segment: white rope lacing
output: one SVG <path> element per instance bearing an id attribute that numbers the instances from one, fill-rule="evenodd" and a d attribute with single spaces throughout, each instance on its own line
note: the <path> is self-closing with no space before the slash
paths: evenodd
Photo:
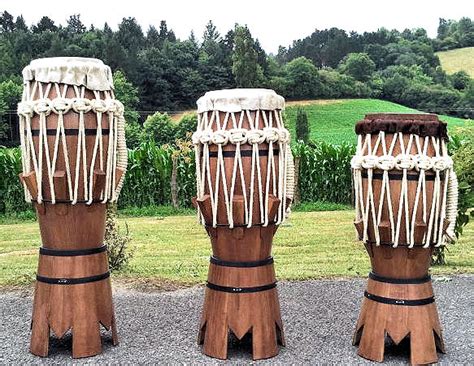
<path id="1" fill-rule="evenodd" d="M 101 99 L 100 92 L 94 91 L 95 99 L 85 98 L 85 87 L 72 86 L 75 98 L 66 98 L 68 90 L 71 86 L 65 85 L 61 86 L 57 83 L 49 83 L 44 86 L 42 82 L 31 82 L 27 81 L 23 92 L 22 101 L 18 106 L 18 111 L 20 126 L 20 137 L 22 157 L 22 167 L 24 175 L 35 171 L 38 192 L 37 197 L 32 197 L 25 184 L 25 197 L 26 201 L 36 200 L 40 205 L 43 201 L 44 186 L 43 177 L 43 164 L 46 164 L 46 179 L 48 183 L 52 204 L 56 203 L 56 191 L 54 183 L 54 176 L 57 170 L 58 159 L 62 150 L 66 176 L 68 199 L 73 205 L 79 201 L 79 180 L 82 175 L 84 191 L 84 200 L 88 204 L 93 203 L 93 179 L 98 154 L 100 171 L 104 169 L 104 153 L 102 123 L 104 113 L 109 116 L 109 143 L 106 156 L 106 185 L 101 202 L 116 201 L 123 183 L 124 175 L 116 182 L 116 167 L 125 171 L 127 164 L 127 153 L 125 141 L 125 121 L 123 115 L 124 109 L 122 104 L 113 98 L 112 94 L 105 92 L 106 100 Z M 64 123 L 64 116 L 73 112 L 78 115 L 77 131 L 76 159 L 74 163 L 75 170 L 71 171 L 71 164 Z M 96 118 L 96 135 L 89 167 L 86 145 L 86 135 L 85 116 L 95 112 Z M 48 138 L 48 117 L 52 114 L 57 115 L 57 124 L 53 147 L 51 153 Z M 32 118 L 38 115 L 39 125 L 37 150 L 33 141 L 32 126 Z M 48 98 L 53 87 L 57 96 L 53 99 Z"/>
<path id="2" fill-rule="evenodd" d="M 365 139 L 359 134 L 356 152 L 351 161 L 354 179 L 356 222 L 363 222 L 363 240 L 367 241 L 369 237 L 369 220 L 372 221 L 376 245 L 381 243 L 380 233 L 378 229 L 381 222 L 385 204 L 386 202 L 390 225 L 393 248 L 399 245 L 403 217 L 406 231 L 405 235 L 409 249 L 415 245 L 415 229 L 420 201 L 422 206 L 422 221 L 428 226 L 423 239 L 423 247 L 427 248 L 432 242 L 436 247 L 444 244 L 447 240 L 444 236 L 454 237 L 454 229 L 457 211 L 457 180 L 452 168 L 453 164 L 452 159 L 448 156 L 445 141 L 434 137 L 426 137 L 422 143 L 419 136 L 411 134 L 405 147 L 404 137 L 402 133 L 393 134 L 390 145 L 387 150 L 386 134 L 381 131 L 372 149 L 372 135 L 366 135 Z M 402 171 L 401 189 L 399 199 L 399 207 L 395 213 L 392 202 L 389 173 L 392 169 Z M 413 208 L 410 214 L 410 204 L 408 194 L 408 171 L 417 170 L 419 174 Z M 377 210 L 375 209 L 373 179 L 373 169 L 382 170 L 382 182 Z M 435 174 L 431 198 L 427 196 L 426 172 L 431 170 Z M 362 182 L 362 170 L 367 171 L 367 186 L 364 193 Z M 443 229 L 445 219 L 450 222 L 445 234 Z M 434 156 L 427 156 L 429 145 L 434 151 Z M 394 157 L 395 146 L 399 146 L 400 154 Z M 431 208 L 428 222 L 428 204 L 431 200 Z M 442 171 L 444 175 L 444 181 L 440 180 Z M 411 154 L 414 147 L 417 154 Z"/>
<path id="3" fill-rule="evenodd" d="M 226 213 L 227 223 L 230 228 L 234 228 L 233 205 L 237 183 L 241 185 L 244 207 L 244 225 L 251 228 L 254 224 L 254 207 L 257 207 L 262 226 L 267 226 L 273 218 L 269 218 L 269 199 L 271 194 L 281 199 L 275 223 L 280 224 L 285 219 L 286 207 L 286 198 L 291 189 L 292 197 L 294 186 L 287 187 L 288 181 L 287 177 L 289 168 L 291 152 L 289 148 L 290 133 L 284 127 L 280 111 L 244 110 L 238 115 L 234 112 L 225 112 L 222 124 L 219 111 L 211 111 L 198 114 L 198 123 L 197 130 L 193 135 L 192 140 L 195 147 L 197 193 L 197 199 L 202 199 L 207 190 L 210 197 L 212 213 L 212 223 L 213 227 L 223 223 L 218 217 L 219 196 L 223 196 Z M 251 163 L 250 176 L 245 176 L 243 171 L 242 150 L 243 144 L 251 147 Z M 230 164 L 230 159 L 224 159 L 223 147 L 228 144 L 235 145 L 235 155 L 232 163 L 232 174 L 226 175 L 226 165 Z M 214 184 L 211 175 L 210 146 L 217 146 L 217 155 Z M 262 170 L 262 158 L 259 147 L 262 143 L 267 143 L 269 149 L 265 167 L 265 175 Z M 278 170 L 275 163 L 274 148 L 278 143 Z M 250 129 L 243 128 L 244 117 L 248 121 Z M 198 209 L 198 217 L 201 223 L 205 223 L 202 214 Z M 223 192 L 219 194 L 221 187 Z"/>

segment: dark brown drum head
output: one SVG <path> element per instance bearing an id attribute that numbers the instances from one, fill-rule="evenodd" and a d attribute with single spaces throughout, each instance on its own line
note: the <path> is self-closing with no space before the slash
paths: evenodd
<path id="1" fill-rule="evenodd" d="M 364 119 L 358 122 L 355 127 L 355 131 L 357 135 L 376 134 L 382 131 L 386 133 L 392 133 L 414 134 L 422 137 L 431 136 L 447 139 L 447 124 L 439 120 L 437 115 L 433 114 L 409 114 L 387 113 L 379 113 L 375 114 L 367 114 Z"/>

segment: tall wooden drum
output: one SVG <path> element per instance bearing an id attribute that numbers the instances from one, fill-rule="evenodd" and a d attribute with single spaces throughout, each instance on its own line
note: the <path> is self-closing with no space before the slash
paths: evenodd
<path id="1" fill-rule="evenodd" d="M 358 140 L 357 152 L 352 161 L 355 190 L 356 218 L 355 224 L 359 237 L 364 243 L 370 258 L 372 267 L 353 341 L 354 345 L 359 345 L 358 355 L 376 361 L 383 361 L 386 335 L 396 344 L 409 336 L 412 364 L 423 364 L 437 361 L 437 347 L 441 352 L 445 350 L 430 277 L 428 273 L 433 249 L 446 243 L 454 238 L 454 228 L 457 210 L 457 181 L 446 146 L 447 134 L 446 124 L 439 121 L 436 115 L 426 114 L 370 114 L 356 125 Z"/>
<path id="2" fill-rule="evenodd" d="M 99 60 L 82 58 L 47 58 L 32 61 L 23 71 L 24 87 L 22 102 L 17 106 L 19 115 L 23 173 L 20 175 L 25 187 L 25 198 L 35 204 L 43 244 L 40 249 L 32 319 L 31 353 L 41 356 L 48 356 L 50 330 L 58 337 L 62 337 L 70 330 L 72 334 L 72 353 L 75 358 L 95 355 L 101 352 L 100 324 L 112 331 L 114 345 L 118 342 L 117 338 L 106 247 L 104 241 L 106 204 L 117 200 L 123 180 L 127 162 L 127 151 L 125 146 L 123 108 L 122 104 L 114 98 L 111 70 Z"/>
<path id="3" fill-rule="evenodd" d="M 206 355 L 222 359 L 227 358 L 228 336 L 231 331 L 239 340 L 248 333 L 252 335 L 253 359 L 269 358 L 278 354 L 278 343 L 284 345 L 283 331 L 271 250 L 273 235 L 284 220 L 293 194 L 293 162 L 289 144 L 289 132 L 284 127 L 281 113 L 284 107 L 284 99 L 271 90 L 257 89 L 236 89 L 208 92 L 198 100 L 198 128 L 192 139 L 195 146 L 197 175 L 197 202 L 199 217 L 211 239 L 213 253 L 210 263 L 204 306 L 198 339 Z"/>

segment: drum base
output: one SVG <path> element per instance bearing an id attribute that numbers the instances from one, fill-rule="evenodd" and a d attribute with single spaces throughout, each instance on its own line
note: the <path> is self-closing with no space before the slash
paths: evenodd
<path id="1" fill-rule="evenodd" d="M 273 289 L 258 293 L 238 294 L 220 292 L 207 288 L 204 307 L 198 339 L 198 343 L 203 345 L 203 353 L 214 358 L 227 359 L 227 354 L 229 330 L 240 340 L 249 332 L 252 337 L 252 354 L 254 360 L 269 358 L 276 356 L 279 352 L 278 343 L 284 347 L 285 343 L 279 305 L 277 290 Z"/>
<path id="2" fill-rule="evenodd" d="M 51 331 L 60 339 L 70 330 L 72 334 L 72 358 L 80 358 L 93 356 L 102 353 L 102 344 L 100 332 L 100 324 L 112 332 L 112 345 L 118 345 L 118 339 L 112 302 L 110 280 L 104 280 L 93 283 L 67 286 L 37 283 L 36 288 L 31 326 L 32 330 L 30 348 L 32 354 L 43 357 L 48 356 L 50 336 Z"/>
<path id="3" fill-rule="evenodd" d="M 410 343 L 410 363 L 415 364 L 426 364 L 438 362 L 437 349 L 444 354 L 445 350 L 440 323 L 435 302 L 425 304 L 417 300 L 424 299 L 426 303 L 433 295 L 431 281 L 420 284 L 399 284 L 385 283 L 369 279 L 368 285 L 353 340 L 353 345 L 359 345 L 358 355 L 369 360 L 382 362 L 384 358 L 385 338 L 390 337 L 395 344 L 399 344 L 404 338 L 409 337 Z M 383 303 L 394 299 L 398 299 L 399 303 L 395 304 Z M 400 299 L 404 299 L 411 305 L 404 305 L 400 303 Z"/>
<path id="4" fill-rule="evenodd" d="M 203 353 L 214 358 L 227 359 L 228 337 L 230 331 L 240 340 L 248 333 L 252 338 L 252 352 L 254 360 L 269 358 L 277 355 L 279 351 L 278 344 L 285 345 L 273 261 L 271 254 L 272 239 L 277 227 L 273 225 L 266 227 L 238 228 L 231 229 L 225 228 L 207 228 L 212 242 L 214 255 L 211 260 L 198 340 L 198 344 L 203 344 Z"/>
<path id="5" fill-rule="evenodd" d="M 105 217 L 106 205 L 94 204 L 87 206 L 83 204 L 72 205 L 64 204 L 43 204 L 36 207 L 43 245 L 40 252 L 32 315 L 30 352 L 36 355 L 44 357 L 48 356 L 50 335 L 52 331 L 57 338 L 63 338 L 69 330 L 72 334 L 72 357 L 77 358 L 93 356 L 101 353 L 102 348 L 100 324 L 112 332 L 112 344 L 117 345 L 118 341 L 112 297 L 112 293 L 106 249 L 103 245 L 105 226 Z"/>

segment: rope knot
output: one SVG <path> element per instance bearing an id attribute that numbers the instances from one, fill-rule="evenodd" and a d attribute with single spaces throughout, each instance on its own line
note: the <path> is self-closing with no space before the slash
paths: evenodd
<path id="1" fill-rule="evenodd" d="M 374 155 L 369 155 L 364 157 L 363 158 L 361 164 L 364 169 L 374 169 L 377 165 L 378 161 L 378 157 Z"/>
<path id="2" fill-rule="evenodd" d="M 47 117 L 51 112 L 51 100 L 47 98 L 42 99 L 38 100 L 37 100 L 34 106 L 34 111 L 38 114 L 45 114 Z"/>
<path id="3" fill-rule="evenodd" d="M 361 170 L 362 167 L 363 157 L 356 155 L 352 157 L 351 162 L 351 168 L 355 170 Z"/>
<path id="4" fill-rule="evenodd" d="M 18 105 L 17 113 L 22 116 L 27 117 L 32 117 L 34 113 L 34 104 L 35 103 L 26 101 L 24 102 L 20 102 Z"/>
<path id="5" fill-rule="evenodd" d="M 92 107 L 91 106 L 90 100 L 85 98 L 74 98 L 72 102 L 72 107 L 75 112 L 80 113 L 86 113 L 90 111 Z"/>
<path id="6" fill-rule="evenodd" d="M 265 137 L 263 131 L 261 130 L 256 129 L 252 129 L 247 132 L 247 139 L 249 144 L 260 144 L 264 142 L 265 141 Z"/>
<path id="7" fill-rule="evenodd" d="M 280 136 L 279 131 L 277 128 L 273 127 L 265 127 L 263 130 L 266 140 L 269 144 L 271 142 L 275 142 L 279 141 Z"/>
<path id="8" fill-rule="evenodd" d="M 115 114 L 117 110 L 117 105 L 113 99 L 107 99 L 106 102 L 107 107 L 107 111 L 110 113 L 114 113 Z"/>
<path id="9" fill-rule="evenodd" d="M 428 170 L 433 168 L 433 164 L 432 160 L 429 156 L 418 154 L 414 156 L 415 169 L 418 171 L 423 170 Z"/>
<path id="10" fill-rule="evenodd" d="M 200 142 L 201 132 L 199 131 L 197 131 L 193 133 L 192 137 L 192 141 L 193 145 L 198 145 Z"/>
<path id="11" fill-rule="evenodd" d="M 392 170 L 395 166 L 396 162 L 394 157 L 391 155 L 383 155 L 379 157 L 376 165 L 378 169 L 384 170 L 385 171 Z"/>
<path id="12" fill-rule="evenodd" d="M 395 165 L 396 169 L 401 170 L 407 169 L 410 170 L 414 168 L 415 164 L 415 163 L 411 155 L 407 154 L 400 154 L 395 157 L 396 161 Z"/>
<path id="13" fill-rule="evenodd" d="M 237 129 L 233 129 L 229 130 L 230 135 L 229 136 L 229 141 L 233 144 L 239 144 L 246 143 L 247 141 L 247 130 L 245 129 L 241 129 L 235 128 Z"/>
<path id="14" fill-rule="evenodd" d="M 289 131 L 285 128 L 282 128 L 278 130 L 279 134 L 279 142 L 284 143 L 288 143 L 290 140 L 290 135 Z"/>
<path id="15" fill-rule="evenodd" d="M 433 166 L 433 170 L 438 171 L 443 171 L 452 167 L 453 166 L 453 162 L 451 158 L 452 157 L 446 156 L 444 157 L 434 157 L 432 158 Z"/>
<path id="16" fill-rule="evenodd" d="M 212 130 L 204 130 L 203 132 L 202 130 L 199 136 L 199 142 L 202 144 L 209 144 L 210 140 L 211 142 Z"/>
<path id="17" fill-rule="evenodd" d="M 107 112 L 107 102 L 106 104 L 105 100 L 97 99 L 92 99 L 90 102 L 92 110 L 99 113 L 103 113 Z"/>
<path id="18" fill-rule="evenodd" d="M 211 140 L 213 144 L 218 145 L 226 145 L 229 140 L 229 132 L 226 130 L 216 130 L 212 135 Z"/>
<path id="19" fill-rule="evenodd" d="M 70 99 L 62 98 L 59 97 L 52 100 L 52 104 L 51 107 L 53 112 L 57 114 L 64 113 L 68 112 L 70 110 L 71 106 L 71 101 Z"/>

